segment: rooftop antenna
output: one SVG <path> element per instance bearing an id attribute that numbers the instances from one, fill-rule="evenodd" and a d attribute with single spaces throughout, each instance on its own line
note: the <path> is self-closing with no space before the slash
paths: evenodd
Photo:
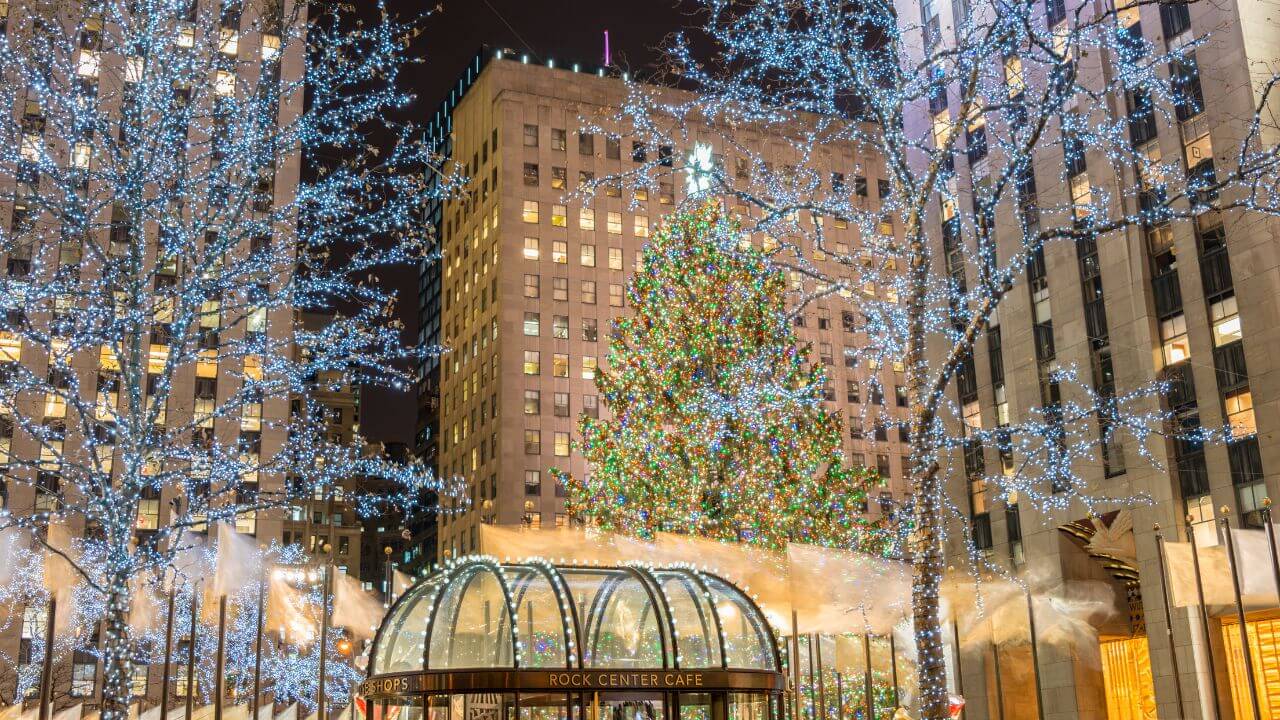
<path id="1" fill-rule="evenodd" d="M 611 65 L 611 57 L 609 36 L 609 32 L 606 28 L 603 32 L 604 38 L 604 64 L 606 67 Z"/>

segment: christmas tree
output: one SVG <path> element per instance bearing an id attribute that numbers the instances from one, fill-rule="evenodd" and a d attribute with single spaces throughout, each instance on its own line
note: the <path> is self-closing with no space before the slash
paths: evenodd
<path id="1" fill-rule="evenodd" d="M 769 266 L 761 252 L 743 241 L 739 228 L 714 202 L 671 216 L 644 250 L 641 267 L 628 289 L 632 315 L 615 320 L 607 371 L 598 373 L 596 382 L 611 418 L 581 418 L 582 449 L 591 469 L 589 476 L 568 479 L 570 512 L 607 529 L 648 537 L 662 530 L 775 547 L 793 541 L 844 547 L 878 546 L 886 537 L 865 518 L 866 484 L 875 474 L 846 466 L 840 445 L 842 418 L 822 406 L 825 368 L 810 361 L 810 347 L 797 341 L 785 299 L 784 273 Z"/>

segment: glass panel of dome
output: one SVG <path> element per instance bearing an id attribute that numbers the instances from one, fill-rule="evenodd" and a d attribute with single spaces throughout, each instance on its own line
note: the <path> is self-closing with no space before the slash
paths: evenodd
<path id="1" fill-rule="evenodd" d="M 581 630 L 581 639 L 585 644 L 589 638 L 588 629 L 597 626 L 595 619 L 604 608 L 596 605 L 596 599 L 605 583 L 618 576 L 618 571 L 602 571 L 571 568 L 558 568 L 569 590 L 570 598 L 575 607 L 577 619 Z"/>
<path id="2" fill-rule="evenodd" d="M 424 648 L 426 627 L 434 594 L 439 587 L 440 581 L 436 579 L 421 584 L 409 591 L 409 595 L 398 604 L 392 614 L 385 622 L 374 657 L 375 672 L 382 673 L 423 669 Z"/>
<path id="3" fill-rule="evenodd" d="M 517 608 L 516 619 L 517 638 L 521 644 L 521 666 L 530 668 L 553 667 L 570 667 L 570 662 L 566 645 L 566 624 L 557 594 L 548 577 L 536 568 L 513 567 L 506 570 L 513 598 Z"/>
<path id="4" fill-rule="evenodd" d="M 732 667 L 777 670 L 770 648 L 767 631 L 759 614 L 739 591 L 718 578 L 711 576 L 704 576 L 713 595 L 725 637 L 725 646 L 727 665 Z"/>
<path id="5" fill-rule="evenodd" d="M 668 667 L 664 651 L 665 639 L 662 622 L 646 588 L 639 578 L 625 571 L 615 571 L 601 587 L 595 603 L 601 609 L 594 613 L 594 623 L 587 626 L 584 653 L 584 664 L 589 667 L 618 668 L 651 668 Z"/>
<path id="6" fill-rule="evenodd" d="M 472 565 L 450 579 L 439 602 L 431 632 L 428 669 L 513 667 L 513 642 L 509 613 L 502 585 L 496 572 L 490 567 Z"/>
<path id="7" fill-rule="evenodd" d="M 673 628 L 677 635 L 677 648 L 680 668 L 721 667 L 722 662 L 716 624 L 710 601 L 695 579 L 685 571 L 655 571 L 654 576 L 659 580 L 671 611 Z"/>

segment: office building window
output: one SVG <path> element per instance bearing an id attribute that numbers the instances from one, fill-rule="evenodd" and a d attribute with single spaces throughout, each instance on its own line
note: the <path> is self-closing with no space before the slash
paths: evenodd
<path id="1" fill-rule="evenodd" d="M 1237 308 L 1237 302 L 1234 295 L 1230 295 L 1210 304 L 1210 318 L 1212 323 L 1214 346 L 1220 347 L 1242 339 L 1241 326 Z"/>
<path id="2" fill-rule="evenodd" d="M 524 350 L 523 371 L 524 375 L 536 375 L 540 374 L 540 355 L 539 351 Z"/>
<path id="3" fill-rule="evenodd" d="M 606 152 L 605 154 L 607 159 L 616 160 L 620 159 L 620 140 L 615 137 L 606 137 Z"/>
<path id="4" fill-rule="evenodd" d="M 567 144 L 567 135 L 566 130 L 553 128 L 551 131 L 551 149 L 554 151 L 565 151 Z"/>
<path id="5" fill-rule="evenodd" d="M 610 234 L 622 234 L 622 216 L 620 212 L 615 212 L 609 211 L 607 214 L 607 232 Z"/>
<path id="6" fill-rule="evenodd" d="M 590 133 L 578 133 L 578 149 L 580 155 L 589 156 L 594 154 L 594 136 Z"/>
<path id="7" fill-rule="evenodd" d="M 525 259 L 532 260 L 536 260 L 540 259 L 540 246 L 538 237 L 525 237 L 524 242 L 523 255 Z"/>
<path id="8" fill-rule="evenodd" d="M 597 322 L 596 318 L 582 318 L 582 340 L 590 342 L 596 342 L 598 333 Z"/>
<path id="9" fill-rule="evenodd" d="M 523 411 L 525 415 L 536 415 L 540 414 L 540 390 L 524 390 L 524 398 Z"/>
<path id="10" fill-rule="evenodd" d="M 524 336 L 532 336 L 537 337 L 540 333 L 540 317 L 539 313 L 533 312 L 524 312 L 523 330 Z"/>
<path id="11" fill-rule="evenodd" d="M 567 316 L 557 315 L 553 315 L 553 338 L 560 339 L 568 339 L 568 326 L 569 322 Z"/>
<path id="12" fill-rule="evenodd" d="M 523 144 L 527 147 L 538 147 L 538 126 L 533 124 L 525 124 L 523 127 Z"/>
<path id="13" fill-rule="evenodd" d="M 554 432 L 553 437 L 553 452 L 556 457 L 566 457 L 569 455 L 570 443 L 568 432 Z"/>
<path id="14" fill-rule="evenodd" d="M 618 284 L 609 284 L 609 305 L 612 307 L 623 307 L 623 297 L 624 289 L 622 285 Z"/>
<path id="15" fill-rule="evenodd" d="M 634 218 L 633 231 L 635 236 L 646 238 L 650 237 L 649 219 L 648 216 L 642 215 L 635 215 Z"/>
<path id="16" fill-rule="evenodd" d="M 541 453 L 540 438 L 540 431 L 536 430 L 524 430 L 524 453 L 527 455 L 537 455 Z"/>
<path id="17" fill-rule="evenodd" d="M 526 470 L 524 474 L 524 496 L 535 497 L 541 495 L 541 480 L 540 471 L 536 470 Z"/>
<path id="18" fill-rule="evenodd" d="M 598 368 L 597 359 L 593 356 L 582 356 L 581 378 L 587 380 L 595 379 Z"/>
<path id="19" fill-rule="evenodd" d="M 585 230 L 595 230 L 595 213 L 593 208 L 579 208 L 579 228 Z"/>
<path id="20" fill-rule="evenodd" d="M 582 411 L 585 416 L 595 418 L 599 418 L 598 401 L 597 395 L 583 395 Z"/>
<path id="21" fill-rule="evenodd" d="M 553 241 L 552 244 L 551 258 L 553 263 L 562 264 L 567 264 L 567 241 Z"/>
<path id="22" fill-rule="evenodd" d="M 553 204 L 552 208 L 551 225 L 558 227 L 567 227 L 567 209 L 565 205 Z"/>
<path id="23" fill-rule="evenodd" d="M 596 304 L 596 282 L 585 280 L 581 282 L 581 303 L 593 305 Z"/>
<path id="24" fill-rule="evenodd" d="M 608 267 L 612 270 L 623 270 L 623 252 L 621 248 L 610 247 L 608 250 Z"/>
<path id="25" fill-rule="evenodd" d="M 553 415 L 557 417 L 567 417 L 570 415 L 569 402 L 569 394 L 564 392 L 555 392 L 553 395 Z"/>
<path id="26" fill-rule="evenodd" d="M 596 249 L 594 245 L 588 244 L 582 244 L 580 251 L 580 264 L 584 267 L 595 267 L 596 263 L 595 251 Z"/>
<path id="27" fill-rule="evenodd" d="M 553 356 L 553 377 L 568 377 L 569 360 L 567 354 L 555 353 Z"/>
<path id="28" fill-rule="evenodd" d="M 523 182 L 525 186 L 537 186 L 539 183 L 539 166 L 535 163 L 523 163 Z"/>
<path id="29" fill-rule="evenodd" d="M 564 190 L 567 185 L 567 169 L 563 167 L 552 166 L 551 180 L 550 184 L 553 189 Z"/>
<path id="30" fill-rule="evenodd" d="M 1248 388 L 1227 393 L 1224 398 L 1224 404 L 1232 438 L 1236 440 L 1256 434 L 1257 431 L 1251 392 Z"/>
<path id="31" fill-rule="evenodd" d="M 1163 355 L 1166 366 L 1174 365 L 1189 358 L 1190 352 L 1184 315 L 1179 314 L 1160 322 L 1160 327 Z"/>
<path id="32" fill-rule="evenodd" d="M 581 189 L 588 186 L 594 182 L 594 173 L 590 171 L 580 170 L 578 174 L 578 188 Z"/>
<path id="33" fill-rule="evenodd" d="M 540 276 L 536 274 L 524 274 L 523 278 L 524 298 L 540 298 Z"/>
<path id="34" fill-rule="evenodd" d="M 535 224 L 539 222 L 539 205 L 538 201 L 528 200 L 523 200 L 522 217 L 523 222 L 531 224 Z"/>
<path id="35" fill-rule="evenodd" d="M 560 301 L 568 301 L 568 279 L 563 277 L 553 277 L 553 300 Z"/>

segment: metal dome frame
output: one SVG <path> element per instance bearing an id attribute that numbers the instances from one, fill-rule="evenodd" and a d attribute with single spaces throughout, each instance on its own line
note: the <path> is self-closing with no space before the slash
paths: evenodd
<path id="1" fill-rule="evenodd" d="M 368 679 L 361 684 L 359 693 L 370 700 L 405 700 L 432 693 L 549 691 L 553 692 L 638 689 L 674 691 L 688 683 L 707 691 L 755 692 L 777 695 L 785 685 L 779 647 L 764 613 L 749 595 L 721 576 L 685 564 L 656 566 L 640 563 L 616 565 L 572 564 L 555 565 L 538 557 L 503 563 L 489 556 L 466 556 L 414 584 L 391 605 L 375 636 L 368 660 Z M 498 614 L 496 632 L 501 636 L 493 663 L 468 666 L 431 667 L 432 652 L 443 607 L 448 603 L 455 624 L 475 580 L 485 574 L 496 580 L 505 608 Z M 634 592 L 637 586 L 648 600 L 636 625 L 655 624 L 661 665 L 653 667 L 611 666 L 593 657 L 609 612 L 619 601 L 619 591 Z M 555 595 L 564 646 L 564 664 L 528 664 L 518 626 L 525 596 L 533 587 L 539 577 Z M 701 637 L 709 664 L 685 663 L 680 650 L 682 637 L 666 582 L 681 581 L 701 625 L 700 635 L 688 634 L 685 638 Z M 407 670 L 385 670 L 377 666 L 395 651 L 392 626 L 427 612 L 420 665 Z M 751 639 L 750 654 L 760 658 L 756 667 L 734 667 L 721 606 L 727 602 L 743 615 L 742 637 Z M 589 606 L 575 603 L 573 575 L 597 575 Z M 448 652 L 451 658 L 456 627 L 449 627 Z M 504 655 L 507 641 L 511 648 L 509 661 Z M 523 576 L 514 583 L 510 575 L 517 572 Z M 456 592 L 458 598 L 445 601 L 450 592 Z M 644 684 L 630 687 L 627 679 Z"/>

